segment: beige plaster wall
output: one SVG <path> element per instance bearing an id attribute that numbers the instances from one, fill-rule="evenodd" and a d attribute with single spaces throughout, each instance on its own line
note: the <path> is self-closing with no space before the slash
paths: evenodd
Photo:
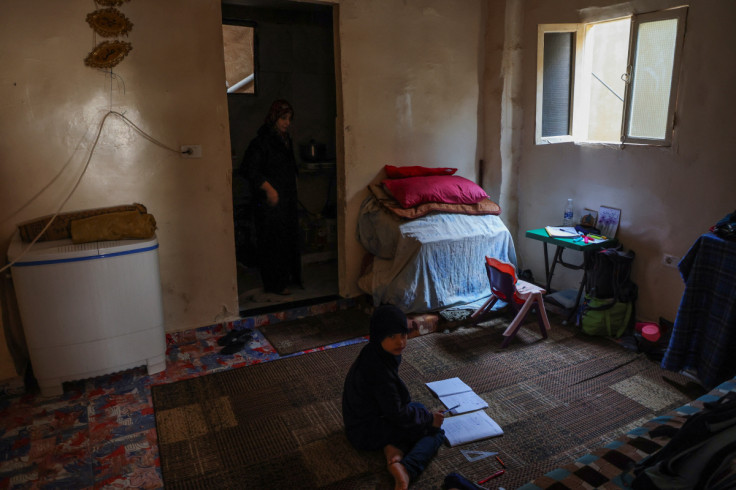
<path id="1" fill-rule="evenodd" d="M 187 160 L 146 140 L 115 117 L 108 118 L 86 175 L 64 209 L 71 210 L 141 201 L 157 219 L 166 329 L 172 332 L 238 316 L 232 221 L 230 153 L 222 61 L 220 1 L 166 0 L 127 3 L 119 8 L 135 25 L 128 39 L 134 45 L 130 56 L 115 68 L 116 80 L 84 65 L 82 61 L 95 44 L 91 30 L 84 20 L 91 8 L 89 2 L 39 0 L 5 5 L 0 26 L 0 58 L 4 63 L 0 96 L 4 109 L 0 118 L 1 185 L 0 249 L 5 250 L 18 222 L 53 212 L 70 190 L 84 164 L 101 119 L 111 109 L 122 113 L 165 145 L 202 144 L 204 156 L 199 160 Z M 340 175 L 341 295 L 360 295 L 356 283 L 363 252 L 355 236 L 356 217 L 368 183 L 380 176 L 384 164 L 450 165 L 459 168 L 459 175 L 476 180 L 479 132 L 478 120 L 483 1 L 479 0 L 350 1 L 339 2 L 338 44 L 343 124 L 337 132 L 345 135 Z"/>
<path id="2" fill-rule="evenodd" d="M 129 56 L 113 69 L 116 76 L 85 66 L 83 60 L 101 37 L 96 38 L 85 19 L 95 4 L 86 0 L 15 0 L 3 3 L 0 19 L 0 163 L 0 247 L 3 259 L 17 222 L 53 213 L 70 192 L 87 159 L 104 115 L 111 110 L 125 114 L 135 125 L 165 145 L 177 149 L 183 144 L 200 144 L 204 153 L 202 159 L 183 159 L 176 153 L 150 142 L 117 117 L 108 116 L 84 177 L 63 210 L 74 210 L 137 202 L 143 203 L 157 220 L 166 331 L 174 331 L 210 324 L 220 319 L 238 317 L 231 195 L 231 164 L 223 65 L 220 1 L 182 0 L 133 1 L 118 7 L 134 25 L 127 39 L 134 46 Z M 0 364 L 8 367 L 6 354 Z M 8 370 L 0 369 L 1 380 Z"/>
<path id="3" fill-rule="evenodd" d="M 736 84 L 736 66 L 733 59 L 736 34 L 730 23 L 736 16 L 736 3 L 726 0 L 690 2 L 678 101 L 678 121 L 673 148 L 579 146 L 572 144 L 534 146 L 534 124 L 537 24 L 574 22 L 604 16 L 648 11 L 680 5 L 679 1 L 649 0 L 617 4 L 612 1 L 596 1 L 597 8 L 586 8 L 586 2 L 562 0 L 524 0 L 523 94 L 524 120 L 519 187 L 519 232 L 517 245 L 523 267 L 531 268 L 536 278 L 544 278 L 542 244 L 522 237 L 524 230 L 560 222 L 566 198 L 574 198 L 576 215 L 585 207 L 596 209 L 602 204 L 622 209 L 620 230 L 617 236 L 625 247 L 635 250 L 634 280 L 639 284 L 638 318 L 656 321 L 660 315 L 674 321 L 684 286 L 678 270 L 662 266 L 662 255 L 667 253 L 682 257 L 697 238 L 724 215 L 734 210 L 734 186 L 736 182 L 736 148 L 730 141 L 735 126 L 736 101 L 731 95 Z M 580 273 L 561 274 L 557 287 L 575 286 Z M 580 258 L 565 255 L 572 263 Z"/>
<path id="4" fill-rule="evenodd" d="M 356 283 L 364 250 L 357 240 L 355 231 L 360 204 L 368 193 L 366 186 L 381 177 L 384 165 L 457 166 L 459 175 L 476 181 L 478 153 L 478 124 L 480 83 L 479 60 L 482 44 L 482 0 L 410 0 L 399 2 L 392 0 L 350 0 L 339 2 L 339 31 L 344 143 L 344 164 L 339 168 L 341 181 L 346 182 L 339 212 L 342 216 L 339 251 L 343 263 L 340 280 L 340 293 L 349 297 L 361 293 Z"/>
<path id="5" fill-rule="evenodd" d="M 672 0 L 645 0 L 616 5 L 603 1 L 593 10 L 580 0 L 462 0 L 339 0 L 338 86 L 342 158 L 339 166 L 341 293 L 346 296 L 359 294 L 356 282 L 363 251 L 355 236 L 356 218 L 368 183 L 380 177 L 384 164 L 450 165 L 460 168 L 458 174 L 476 180 L 479 158 L 487 159 L 484 186 L 491 194 L 502 193 L 503 172 L 518 172 L 517 184 L 504 192 L 519 195 L 517 248 L 522 266 L 531 268 L 538 279 L 543 276 L 541 244 L 524 239 L 522 231 L 559 221 L 566 198 L 574 197 L 577 211 L 603 204 L 623 209 L 619 239 L 638 254 L 633 277 L 640 286 L 639 316 L 644 319 L 674 318 L 683 286 L 677 270 L 661 266 L 663 252 L 683 256 L 694 240 L 733 207 L 734 147 L 729 143 L 736 106 L 729 94 L 736 81 L 731 51 L 736 42 L 736 32 L 728 24 L 736 9 L 730 0 L 699 2 L 690 6 L 679 102 L 679 123 L 674 147 L 666 149 L 558 145 L 534 146 L 536 24 L 577 21 L 606 11 L 615 15 L 628 8 L 643 11 L 677 5 Z M 166 330 L 176 331 L 238 316 L 231 201 L 231 162 L 222 61 L 219 0 L 168 0 L 127 2 L 120 8 L 135 25 L 129 37 L 134 51 L 114 70 L 119 80 L 85 66 L 82 61 L 94 44 L 93 33 L 84 20 L 92 5 L 84 0 L 5 2 L 0 20 L 0 105 L 0 249 L 4 252 L 18 222 L 52 212 L 66 196 L 83 167 L 101 119 L 112 107 L 166 145 L 202 144 L 203 159 L 187 160 L 146 140 L 115 117 L 108 118 L 86 174 L 65 208 L 69 210 L 134 202 L 143 202 L 158 221 Z M 521 60 L 520 79 L 512 87 L 503 77 L 518 67 L 502 66 L 510 59 Z M 506 35 L 505 22 L 520 22 L 519 39 Z M 561 285 L 575 285 L 578 273 L 560 274 Z M 0 380 L 8 371 L 7 354 L 0 351 Z"/>
<path id="6" fill-rule="evenodd" d="M 479 56 L 483 69 L 481 97 L 482 101 L 481 123 L 483 168 L 481 170 L 481 184 L 489 195 L 498 196 L 502 211 L 501 215 L 502 219 L 506 219 L 506 209 L 505 203 L 501 201 L 501 189 L 503 170 L 503 165 L 501 153 L 501 143 L 502 128 L 509 128 L 509 124 L 504 122 L 501 117 L 505 82 L 503 71 L 503 61 L 506 54 L 505 46 L 506 30 L 494 27 L 504 24 L 507 13 L 504 1 L 492 2 L 491 7 L 486 9 L 484 16 L 485 21 L 483 53 Z"/>

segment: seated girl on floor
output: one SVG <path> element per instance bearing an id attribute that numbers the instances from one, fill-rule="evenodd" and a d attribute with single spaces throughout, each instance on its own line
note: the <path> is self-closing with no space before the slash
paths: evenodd
<path id="1" fill-rule="evenodd" d="M 444 439 L 444 432 L 441 427 L 444 418 L 441 412 L 430 412 L 420 403 L 411 402 L 409 391 L 399 376 L 398 371 L 402 352 L 406 346 L 408 331 L 406 315 L 398 308 L 391 305 L 382 305 L 375 309 L 370 321 L 369 342 L 361 351 L 348 372 L 344 385 L 342 406 L 347 438 L 354 447 L 360 450 L 374 450 L 383 449 L 389 470 L 395 481 L 395 490 L 407 489 L 410 483 L 422 472 L 438 450 Z"/>

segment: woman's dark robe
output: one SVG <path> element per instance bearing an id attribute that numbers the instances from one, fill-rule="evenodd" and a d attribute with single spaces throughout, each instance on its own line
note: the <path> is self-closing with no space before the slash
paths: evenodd
<path id="1" fill-rule="evenodd" d="M 254 221 L 256 232 L 259 265 L 265 292 L 282 292 L 290 283 L 301 284 L 301 260 L 299 248 L 299 231 L 297 185 L 296 179 L 297 169 L 291 139 L 288 133 L 280 134 L 275 128 L 263 125 L 247 148 L 241 168 L 244 171 L 254 197 Z M 272 207 L 267 203 L 266 194 L 260 187 L 265 181 L 269 182 L 279 194 L 279 203 Z"/>

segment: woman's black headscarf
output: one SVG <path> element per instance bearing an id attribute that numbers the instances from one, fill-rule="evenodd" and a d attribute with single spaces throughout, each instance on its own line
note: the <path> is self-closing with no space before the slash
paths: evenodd
<path id="1" fill-rule="evenodd" d="M 273 127 L 277 120 L 287 113 L 291 113 L 293 119 L 294 111 L 292 106 L 285 100 L 281 99 L 273 102 L 265 119 L 264 124 L 269 127 Z"/>

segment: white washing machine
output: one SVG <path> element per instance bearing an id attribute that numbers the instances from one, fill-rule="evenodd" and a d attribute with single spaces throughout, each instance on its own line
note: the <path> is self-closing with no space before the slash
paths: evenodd
<path id="1" fill-rule="evenodd" d="M 157 239 L 109 241 L 75 244 L 68 240 L 37 242 L 31 250 L 20 256 L 27 246 L 16 232 L 7 253 L 9 261 L 21 257 L 11 268 L 14 285 L 33 370 L 44 397 L 62 394 L 62 382 L 87 378 L 145 365 L 150 375 L 164 370 L 166 345 L 164 329 Z"/>

